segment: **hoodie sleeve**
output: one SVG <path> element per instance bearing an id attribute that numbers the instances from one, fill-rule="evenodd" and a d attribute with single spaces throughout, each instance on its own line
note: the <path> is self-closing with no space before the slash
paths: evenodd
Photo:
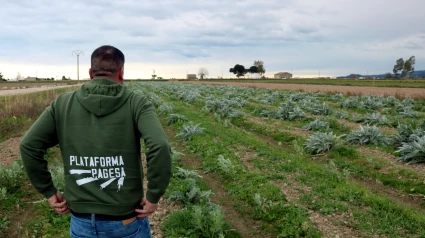
<path id="1" fill-rule="evenodd" d="M 165 192 L 169 184 L 171 175 L 171 151 L 167 136 L 164 131 L 151 102 L 148 101 L 146 97 L 137 95 L 133 98 L 137 98 L 136 107 L 136 113 L 135 117 L 137 122 L 137 126 L 142 138 L 144 139 L 146 147 L 149 149 L 146 154 L 147 160 L 147 176 L 148 182 L 146 196 L 147 200 L 152 203 L 158 203 L 159 199 Z"/>
<path id="2" fill-rule="evenodd" d="M 44 156 L 48 148 L 55 146 L 58 142 L 56 133 L 56 129 L 53 110 L 53 102 L 40 116 L 25 135 L 20 143 L 20 151 L 23 164 L 29 179 L 38 192 L 42 194 L 47 198 L 49 198 L 55 194 L 57 190 L 54 186 L 51 175 L 48 169 L 48 163 Z"/>

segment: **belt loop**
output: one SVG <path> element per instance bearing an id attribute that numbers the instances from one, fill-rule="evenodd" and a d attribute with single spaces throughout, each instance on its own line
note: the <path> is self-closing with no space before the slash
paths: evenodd
<path id="1" fill-rule="evenodd" d="M 94 229 L 95 227 L 95 221 L 96 223 L 95 218 L 95 214 L 91 214 L 91 224 Z"/>

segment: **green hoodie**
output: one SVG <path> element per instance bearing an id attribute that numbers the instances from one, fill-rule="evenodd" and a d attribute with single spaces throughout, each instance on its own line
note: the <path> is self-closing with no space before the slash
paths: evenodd
<path id="1" fill-rule="evenodd" d="M 112 215 L 127 215 L 135 210 L 143 197 L 143 174 L 141 158 L 141 147 L 140 138 L 143 138 L 148 149 L 146 153 L 148 170 L 147 174 L 148 184 L 146 199 L 152 203 L 157 203 L 165 191 L 169 183 L 171 172 L 171 162 L 169 141 L 158 119 L 153 106 L 145 96 L 131 91 L 120 84 L 108 79 L 93 79 L 73 92 L 60 95 L 42 114 L 26 134 L 19 145 L 23 162 L 29 178 L 34 187 L 48 199 L 57 192 L 47 167 L 47 162 L 43 157 L 48 148 L 59 144 L 63 158 L 65 175 L 65 196 L 69 204 L 70 209 L 76 212 Z"/>

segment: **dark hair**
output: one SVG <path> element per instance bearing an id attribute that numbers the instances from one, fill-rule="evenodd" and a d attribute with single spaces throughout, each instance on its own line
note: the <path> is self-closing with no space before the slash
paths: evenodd
<path id="1" fill-rule="evenodd" d="M 109 45 L 105 45 L 98 48 L 92 53 L 91 58 L 91 66 L 92 72 L 94 76 L 110 76 L 118 72 L 124 66 L 125 58 L 123 53 L 118 49 Z"/>

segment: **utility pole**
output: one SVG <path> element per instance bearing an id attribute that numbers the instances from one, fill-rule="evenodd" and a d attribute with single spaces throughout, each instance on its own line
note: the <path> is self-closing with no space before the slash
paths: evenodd
<path id="1" fill-rule="evenodd" d="M 80 50 L 75 50 L 74 52 L 73 50 L 73 55 L 74 53 L 77 57 L 77 79 L 79 83 L 79 58 L 80 54 L 84 55 L 84 52 Z"/>

